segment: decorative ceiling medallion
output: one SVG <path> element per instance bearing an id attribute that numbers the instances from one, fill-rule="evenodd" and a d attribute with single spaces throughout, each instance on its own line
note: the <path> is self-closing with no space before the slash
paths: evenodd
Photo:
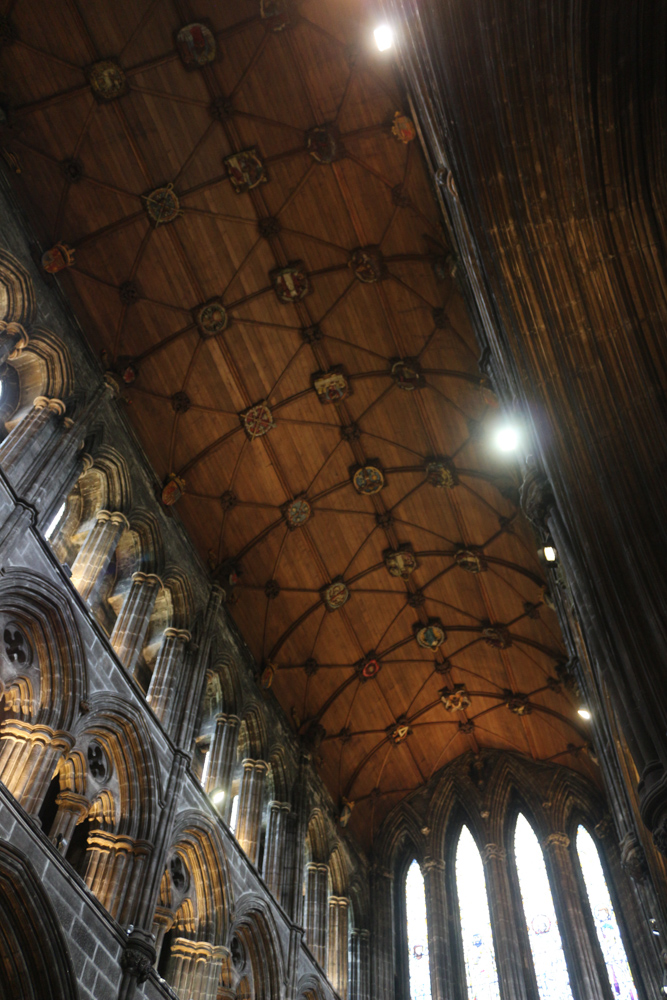
<path id="1" fill-rule="evenodd" d="M 135 382 L 139 372 L 137 362 L 130 356 L 122 355 L 117 358 L 114 366 L 114 370 L 124 384 L 129 386 Z"/>
<path id="2" fill-rule="evenodd" d="M 349 590 L 341 578 L 339 578 L 322 588 L 321 593 L 322 600 L 328 611 L 333 611 L 337 610 L 347 603 L 350 596 Z"/>
<path id="3" fill-rule="evenodd" d="M 266 597 L 270 600 L 276 599 L 280 594 L 281 589 L 278 581 L 271 579 L 265 585 L 264 589 Z"/>
<path id="4" fill-rule="evenodd" d="M 418 566 L 418 562 L 410 545 L 405 545 L 396 550 L 387 550 L 384 554 L 384 559 L 385 565 L 390 575 L 404 579 L 408 579 Z"/>
<path id="5" fill-rule="evenodd" d="M 405 144 L 407 144 L 415 139 L 417 133 L 414 123 L 410 118 L 398 111 L 394 115 L 391 131 L 395 138 Z"/>
<path id="6" fill-rule="evenodd" d="M 344 828 L 348 825 L 353 810 L 355 806 L 355 802 L 342 797 L 341 800 L 341 807 L 338 820 L 340 826 Z"/>
<path id="7" fill-rule="evenodd" d="M 440 648 L 447 638 L 446 631 L 440 622 L 436 620 L 432 620 L 425 626 L 420 623 L 415 626 L 415 637 L 419 646 L 430 651 L 434 651 Z"/>
<path id="8" fill-rule="evenodd" d="M 268 240 L 277 237 L 280 233 L 282 229 L 280 221 L 274 217 L 269 216 L 258 219 L 258 231 L 261 237 Z"/>
<path id="9" fill-rule="evenodd" d="M 381 665 L 374 652 L 368 654 L 361 662 L 359 666 L 359 671 L 362 682 L 376 677 L 380 671 Z"/>
<path id="10" fill-rule="evenodd" d="M 215 37 L 208 26 L 200 22 L 196 22 L 186 25 L 176 33 L 176 47 L 179 55 L 187 70 L 196 70 L 206 65 L 215 59 L 217 47 Z"/>
<path id="11" fill-rule="evenodd" d="M 271 688 L 275 674 L 275 669 L 271 665 L 267 665 L 260 675 L 260 685 L 263 690 L 267 690 Z"/>
<path id="12" fill-rule="evenodd" d="M 399 388 L 407 391 L 411 391 L 423 388 L 426 384 L 419 361 L 413 358 L 407 358 L 394 361 L 390 369 L 392 377 Z"/>
<path id="13" fill-rule="evenodd" d="M 44 252 L 41 258 L 41 264 L 44 270 L 50 274 L 54 274 L 68 267 L 72 266 L 75 262 L 75 250 L 62 242 L 58 242 L 48 250 Z"/>
<path id="14" fill-rule="evenodd" d="M 369 464 L 358 468 L 353 474 L 352 481 L 355 489 L 362 495 L 373 495 L 381 491 L 385 484 L 385 478 L 381 469 L 374 465 Z"/>
<path id="15" fill-rule="evenodd" d="M 145 196 L 142 196 L 148 216 L 156 227 L 173 221 L 182 213 L 179 200 L 173 189 L 173 183 L 157 189 Z"/>
<path id="16" fill-rule="evenodd" d="M 351 387 L 346 377 L 342 366 L 336 366 L 325 372 L 319 371 L 312 375 L 312 383 L 320 403 L 324 405 L 339 403 L 350 395 Z"/>
<path id="17" fill-rule="evenodd" d="M 524 716 L 532 713 L 532 707 L 528 699 L 528 696 L 520 692 L 514 693 L 507 689 L 504 693 L 506 706 L 512 713 L 520 716 Z"/>
<path id="18" fill-rule="evenodd" d="M 481 549 L 472 548 L 461 548 L 456 551 L 454 558 L 456 565 L 470 573 L 478 573 L 486 571 L 488 567 Z"/>
<path id="19" fill-rule="evenodd" d="M 202 337 L 206 338 L 213 337 L 224 331 L 229 326 L 229 315 L 226 310 L 221 301 L 217 299 L 213 299 L 197 307 L 193 311 L 193 316 Z"/>
<path id="20" fill-rule="evenodd" d="M 338 128 L 333 124 L 326 124 L 312 128 L 306 133 L 307 139 L 307 149 L 312 158 L 319 164 L 329 164 L 342 158 L 345 152 L 341 142 Z"/>
<path id="21" fill-rule="evenodd" d="M 253 189 L 262 183 L 266 183 L 268 179 L 266 175 L 263 162 L 257 154 L 256 148 L 252 147 L 238 152 L 224 158 L 223 162 L 236 193 L 241 194 Z"/>
<path id="22" fill-rule="evenodd" d="M 286 522 L 290 530 L 294 530 L 304 525 L 309 519 L 312 513 L 312 509 L 308 500 L 303 497 L 297 497 L 284 505 L 281 509 Z"/>
<path id="23" fill-rule="evenodd" d="M 440 690 L 440 695 L 441 701 L 448 712 L 457 711 L 462 711 L 471 705 L 471 699 L 466 689 L 465 684 L 455 684 L 452 690 L 446 687 Z"/>
<path id="24" fill-rule="evenodd" d="M 83 167 L 81 161 L 76 158 L 69 158 L 62 161 L 61 165 L 66 179 L 71 183 L 77 183 L 83 178 Z"/>
<path id="25" fill-rule="evenodd" d="M 361 428 L 355 423 L 341 426 L 341 436 L 342 440 L 349 442 L 355 441 L 361 439 Z"/>
<path id="26" fill-rule="evenodd" d="M 307 677 L 313 676 L 316 674 L 319 668 L 319 664 L 315 658 L 310 657 L 304 662 L 303 668 L 305 673 Z"/>
<path id="27" fill-rule="evenodd" d="M 464 722 L 463 721 L 459 722 L 459 732 L 465 735 L 470 735 L 473 733 L 475 726 L 474 722 L 472 720 L 468 720 Z"/>
<path id="28" fill-rule="evenodd" d="M 512 645 L 512 638 L 506 627 L 503 624 L 497 623 L 483 628 L 482 632 L 482 636 L 485 642 L 494 648 L 501 649 L 506 649 Z"/>
<path id="29" fill-rule="evenodd" d="M 260 13 L 262 20 L 266 21 L 266 26 L 268 30 L 275 32 L 281 31 L 290 24 L 290 17 L 288 4 L 287 0 L 260 0 Z"/>
<path id="30" fill-rule="evenodd" d="M 249 439 L 253 440 L 262 436 L 269 432 L 275 425 L 271 411 L 264 401 L 254 405 L 247 410 L 240 414 L 241 423 Z"/>
<path id="31" fill-rule="evenodd" d="M 458 484 L 458 477 L 455 469 L 452 463 L 446 458 L 428 460 L 425 465 L 425 470 L 427 482 L 434 487 L 444 489 L 450 489 L 454 487 Z"/>
<path id="32" fill-rule="evenodd" d="M 278 298 L 281 302 L 289 304 L 300 301 L 308 294 L 310 287 L 308 276 L 302 261 L 296 261 L 283 268 L 274 269 L 269 275 L 272 284 Z"/>
<path id="33" fill-rule="evenodd" d="M 127 91 L 127 80 L 124 72 L 118 64 L 112 60 L 106 60 L 93 64 L 87 71 L 88 81 L 95 99 L 101 102 L 111 101 L 124 95 Z"/>
<path id="34" fill-rule="evenodd" d="M 412 730 L 406 720 L 402 719 L 398 719 L 395 724 L 390 725 L 385 731 L 388 737 L 393 744 L 398 745 L 405 741 L 408 736 L 412 734 Z"/>
<path id="35" fill-rule="evenodd" d="M 161 493 L 161 499 L 163 504 L 168 507 L 173 505 L 179 501 L 185 492 L 185 481 L 174 473 L 171 473 L 163 486 Z"/>
<path id="36" fill-rule="evenodd" d="M 363 248 L 359 248 L 352 252 L 348 265 L 352 270 L 356 278 L 363 283 L 374 283 L 380 280 L 384 277 L 384 266 L 382 253 L 378 246 L 370 246 Z"/>
<path id="37" fill-rule="evenodd" d="M 139 289 L 135 282 L 129 280 L 122 283 L 119 287 L 119 295 L 122 303 L 127 306 L 135 304 L 141 297 Z"/>
<path id="38" fill-rule="evenodd" d="M 191 400 L 187 393 L 183 391 L 178 391 L 172 395 L 171 400 L 172 409 L 176 413 L 185 413 L 191 408 Z"/>
<path id="39" fill-rule="evenodd" d="M 220 501 L 223 511 L 228 511 L 234 508 L 238 503 L 238 499 L 234 492 L 230 490 L 225 490 L 220 497 Z"/>
<path id="40" fill-rule="evenodd" d="M 209 113 L 214 120 L 221 121 L 226 121 L 233 116 L 234 112 L 233 102 L 229 98 L 222 96 L 214 97 L 209 106 Z"/>
<path id="41" fill-rule="evenodd" d="M 320 342 L 324 337 L 324 333 L 321 327 L 317 324 L 309 327 L 302 328 L 301 332 L 302 338 L 305 343 L 312 344 Z"/>

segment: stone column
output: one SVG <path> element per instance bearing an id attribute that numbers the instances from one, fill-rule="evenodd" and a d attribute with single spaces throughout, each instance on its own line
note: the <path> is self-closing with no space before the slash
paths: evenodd
<path id="1" fill-rule="evenodd" d="M 130 526 L 128 520 L 122 513 L 100 510 L 97 515 L 96 522 L 90 531 L 72 566 L 72 582 L 84 599 L 92 604 L 96 596 L 105 573 L 111 561 L 117 544 L 124 530 Z"/>
<path id="2" fill-rule="evenodd" d="M 143 649 L 151 615 L 162 583 L 157 575 L 135 572 L 132 578 L 132 582 L 111 634 L 110 641 L 120 660 L 129 673 L 133 673 L 138 659 Z"/>
<path id="3" fill-rule="evenodd" d="M 369 931 L 365 929 L 356 929 L 351 932 L 350 949 L 351 954 L 350 983 L 350 1000 L 370 1000 L 370 990 Z"/>
<path id="4" fill-rule="evenodd" d="M 264 797 L 264 785 L 268 767 L 266 761 L 246 759 L 242 761 L 243 771 L 239 794 L 238 818 L 236 828 L 236 839 L 252 863 L 256 864 L 259 850 L 261 831 L 262 810 Z"/>
<path id="5" fill-rule="evenodd" d="M 445 860 L 427 857 L 422 867 L 425 885 L 425 893 L 428 922 L 428 946 L 433 1000 L 443 1000 L 456 994 L 453 983 L 454 975 L 448 930 L 450 916 L 445 883 Z"/>
<path id="6" fill-rule="evenodd" d="M 344 897 L 330 896 L 328 910 L 327 959 L 327 976 L 341 1000 L 347 1000 L 348 992 L 348 920 L 349 900 Z"/>
<path id="7" fill-rule="evenodd" d="M 88 836 L 87 863 L 84 879 L 89 888 L 113 917 L 123 924 L 131 922 L 140 889 L 143 882 L 147 860 L 150 854 L 151 846 L 148 842 L 135 840 L 129 837 L 114 834 L 97 829 Z"/>
<path id="8" fill-rule="evenodd" d="M 570 839 L 564 832 L 553 832 L 544 839 L 542 844 L 548 869 L 556 913 L 574 994 L 579 996 L 580 1000 L 602 1000 L 608 996 L 608 984 L 604 966 L 598 967 L 598 951 L 593 946 L 584 915 L 580 890 L 573 864 Z"/>
<path id="9" fill-rule="evenodd" d="M 285 851 L 288 820 L 291 809 L 290 803 L 282 803 L 274 800 L 269 805 L 269 817 L 263 871 L 263 876 L 268 888 L 276 900 L 280 902 L 284 881 Z"/>
<path id="10" fill-rule="evenodd" d="M 393 997 L 395 989 L 394 980 L 395 975 L 394 930 L 394 895 L 393 876 L 389 871 L 376 865 L 371 871 L 371 902 L 373 947 L 371 972 L 372 976 L 371 995 L 379 1000 Z"/>
<path id="11" fill-rule="evenodd" d="M 0 726 L 0 780 L 28 813 L 37 815 L 60 757 L 71 749 L 75 741 L 71 735 L 63 731 L 55 731 L 46 726 L 29 724 L 20 720 L 7 720 Z"/>
<path id="12" fill-rule="evenodd" d="M 174 923 L 175 915 L 173 911 L 158 904 L 155 911 L 152 932 L 155 942 L 155 950 L 156 954 L 155 963 L 156 967 L 159 958 L 166 933 L 171 929 Z"/>
<path id="13" fill-rule="evenodd" d="M 517 928 L 517 919 L 512 899 L 507 860 L 506 850 L 496 843 L 489 843 L 483 848 L 482 852 L 490 914 L 501 986 L 502 996 L 514 1000 L 526 1000 L 527 994 L 521 948 Z"/>
<path id="14" fill-rule="evenodd" d="M 194 732 L 201 701 L 212 641 L 215 634 L 216 624 L 225 595 L 224 589 L 214 583 L 211 587 L 205 615 L 201 641 L 188 663 L 188 672 L 180 691 L 184 707 L 177 739 L 178 745 L 189 751 L 191 747 Z"/>
<path id="15" fill-rule="evenodd" d="M 226 794 L 220 810 L 223 815 L 227 816 L 231 809 L 231 784 L 236 758 L 237 734 L 240 719 L 237 715 L 221 713 L 216 718 L 216 728 L 209 751 L 210 763 L 208 769 L 205 789 L 208 795 L 215 790 L 221 790 Z"/>
<path id="16" fill-rule="evenodd" d="M 35 466 L 41 463 L 44 451 L 52 437 L 56 435 L 58 428 L 58 419 L 65 414 L 65 405 L 61 400 L 38 396 L 34 401 L 32 408 L 20 422 L 12 430 L 0 446 L 0 466 L 7 475 L 15 489 L 20 492 L 23 486 L 30 478 Z"/>
<path id="17" fill-rule="evenodd" d="M 164 632 L 164 638 L 158 654 L 147 694 L 147 700 L 169 734 L 173 739 L 179 719 L 178 691 L 182 673 L 187 644 L 190 642 L 191 636 L 188 631 L 168 628 Z"/>
<path id="18" fill-rule="evenodd" d="M 58 811 L 49 833 L 49 838 L 63 855 L 66 854 L 75 826 L 85 818 L 91 805 L 85 796 L 71 791 L 66 790 L 60 792 L 56 799 Z"/>
<path id="19" fill-rule="evenodd" d="M 306 866 L 306 886 L 304 919 L 306 940 L 314 957 L 322 968 L 326 969 L 326 949 L 328 905 L 328 865 L 321 863 L 309 862 Z"/>
<path id="20" fill-rule="evenodd" d="M 197 948 L 197 943 L 185 938 L 176 938 L 172 944 L 166 975 L 166 979 L 172 988 L 182 1000 L 190 1000 L 191 993 L 190 989 L 193 977 Z"/>

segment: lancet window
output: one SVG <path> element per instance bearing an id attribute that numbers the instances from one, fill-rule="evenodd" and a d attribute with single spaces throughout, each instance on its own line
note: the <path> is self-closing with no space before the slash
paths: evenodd
<path id="1" fill-rule="evenodd" d="M 593 839 L 583 825 L 578 826 L 576 838 L 576 848 L 596 932 L 605 963 L 613 996 L 619 1000 L 637 1000 L 637 993 L 628 961 L 597 848 Z"/>
<path id="2" fill-rule="evenodd" d="M 405 895 L 407 930 L 408 960 L 410 991 L 410 1000 L 431 1000 L 431 984 L 429 964 L 428 931 L 424 880 L 419 863 L 415 859 L 409 867 L 405 881 Z"/>
<path id="3" fill-rule="evenodd" d="M 459 837 L 456 856 L 456 879 L 462 942 L 469 1000 L 499 1000 L 499 987 L 484 868 L 479 850 L 468 828 L 464 826 Z"/>
<path id="4" fill-rule="evenodd" d="M 520 813 L 516 823 L 514 841 L 515 858 L 526 924 L 540 1000 L 573 1000 L 568 972 L 546 867 L 542 851 L 535 832 L 525 817 Z"/>

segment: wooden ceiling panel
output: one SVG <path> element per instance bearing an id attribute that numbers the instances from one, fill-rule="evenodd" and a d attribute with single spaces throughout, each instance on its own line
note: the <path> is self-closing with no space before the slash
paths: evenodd
<path id="1" fill-rule="evenodd" d="M 390 132 L 394 114 L 406 109 L 387 59 L 370 50 L 357 5 L 346 0 L 304 0 L 292 24 L 277 33 L 261 18 L 259 0 L 227 4 L 201 0 L 195 16 L 209 19 L 217 38 L 218 58 L 202 69 L 187 71 L 174 47 L 174 33 L 194 15 L 167 0 L 98 0 L 93 10 L 74 7 L 73 1 L 16 0 L 13 15 L 19 40 L 2 51 L 0 84 L 17 110 L 7 146 L 26 163 L 17 184 L 46 246 L 61 238 L 76 248 L 76 264 L 62 277 L 95 350 L 110 364 L 130 355 L 137 369 L 137 380 L 124 390 L 131 418 L 160 480 L 174 472 L 186 481 L 177 510 L 202 556 L 228 588 L 231 565 L 241 574 L 229 606 L 260 665 L 274 667 L 273 693 L 313 754 L 333 796 L 357 803 L 349 827 L 367 846 L 391 805 L 463 750 L 497 746 L 593 772 L 572 698 L 550 678 L 563 654 L 552 612 L 543 605 L 543 583 L 533 540 L 516 509 L 517 469 L 488 444 L 498 414 L 477 366 L 478 348 L 455 280 L 428 174 L 415 141 L 404 144 Z M 97 59 L 115 57 L 127 75 L 128 94 L 107 103 L 94 101 L 83 70 Z M 227 174 L 224 157 L 254 147 L 263 160 L 265 181 L 237 194 Z M 301 260 L 311 290 L 300 300 L 282 304 L 272 286 L 272 272 Z M 220 298 L 230 318 L 226 329 L 205 339 L 195 323 L 192 310 L 212 297 Z M 173 221 L 157 225 L 148 218 L 145 195 L 171 183 L 181 211 Z M 339 365 L 349 384 L 336 404 L 319 401 L 312 376 Z M 307 130 L 325 124 L 338 145 L 332 163 L 318 163 L 307 149 Z M 367 496 L 356 491 L 351 475 L 371 458 L 385 471 L 385 488 Z M 242 413 L 263 400 L 271 409 L 268 432 L 251 440 L 242 426 Z M 303 493 L 312 510 L 305 524 L 288 530 L 284 505 Z M 380 275 L 352 269 L 354 251 L 375 245 Z M 340 577 L 348 592 L 338 610 L 325 610 L 322 589 Z M 459 712 L 440 697 L 456 684 L 466 684 L 471 702 Z M 417 358 L 424 387 L 412 389 L 410 372 L 395 363 Z M 84 178 L 69 181 L 61 162 L 76 156 Z M 373 652 L 380 672 L 366 679 L 363 668 Z M 139 302 L 123 304 L 127 283 L 133 281 Z"/>

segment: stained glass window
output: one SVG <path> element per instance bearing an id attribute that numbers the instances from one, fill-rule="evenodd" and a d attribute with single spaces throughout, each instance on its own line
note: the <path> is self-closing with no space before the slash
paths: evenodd
<path id="1" fill-rule="evenodd" d="M 612 991 L 619 1000 L 637 1000 L 637 994 L 623 944 L 597 849 L 592 837 L 583 826 L 578 826 L 576 841 L 577 851 L 599 942 L 603 954 Z"/>
<path id="2" fill-rule="evenodd" d="M 410 1000 L 431 1000 L 431 987 L 429 962 L 427 922 L 424 879 L 419 865 L 415 859 L 410 866 L 406 878 L 405 887 L 409 976 L 410 980 Z"/>
<path id="3" fill-rule="evenodd" d="M 518 876 L 540 1000 L 572 1000 L 572 993 L 547 872 L 541 848 L 533 829 L 523 815 L 519 815 L 516 825 L 514 844 Z"/>
<path id="4" fill-rule="evenodd" d="M 464 956 L 469 1000 L 499 1000 L 499 989 L 484 870 L 480 853 L 468 828 L 463 826 L 458 844 L 456 858 L 456 876 Z"/>

